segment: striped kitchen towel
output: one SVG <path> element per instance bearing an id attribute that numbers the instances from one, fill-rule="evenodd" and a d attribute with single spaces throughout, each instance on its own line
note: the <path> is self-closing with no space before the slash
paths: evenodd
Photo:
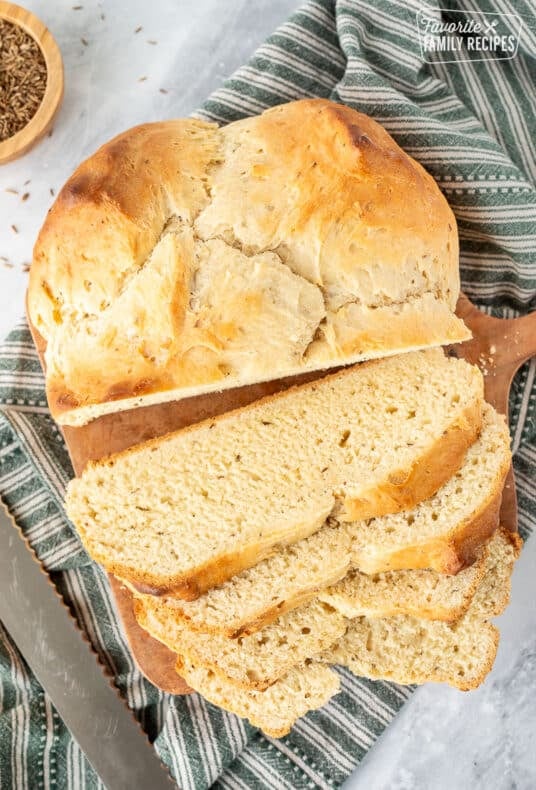
<path id="1" fill-rule="evenodd" d="M 431 172 L 455 211 L 459 223 L 463 288 L 472 299 L 496 315 L 511 317 L 534 307 L 536 280 L 536 151 L 534 18 L 528 0 L 444 0 L 423 4 L 410 0 L 310 0 L 259 49 L 253 58 L 205 103 L 198 116 L 224 123 L 288 100 L 309 96 L 330 97 L 367 113 L 383 124 L 401 145 Z M 46 408 L 43 377 L 25 322 L 12 331 L 0 351 L 0 492 L 100 657 L 116 678 L 116 684 L 181 788 L 324 788 L 337 787 L 344 781 L 413 691 L 391 683 L 365 681 L 341 670 L 342 692 L 320 711 L 307 715 L 285 739 L 271 740 L 246 723 L 193 695 L 181 699 L 160 692 L 143 678 L 132 661 L 112 603 L 106 576 L 86 555 L 62 510 L 62 495 L 72 471 L 62 438 Z M 0 626 L 0 788 L 95 788 L 103 787 L 6 633 Z M 522 21 L 518 51 L 510 60 L 494 60 L 465 50 L 427 62 L 417 36 L 416 14 L 424 8 L 433 19 L 467 18 L 480 12 L 520 15 Z M 521 533 L 526 538 L 536 522 L 536 503 L 531 485 L 536 471 L 535 361 L 524 367 L 514 382 L 510 407 Z M 508 33 L 518 35 L 515 17 L 502 17 Z"/>

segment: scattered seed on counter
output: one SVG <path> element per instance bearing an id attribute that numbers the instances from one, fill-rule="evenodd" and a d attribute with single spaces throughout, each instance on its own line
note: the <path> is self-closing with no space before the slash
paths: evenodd
<path id="1" fill-rule="evenodd" d="M 163 94 L 168 94 L 168 91 L 166 89 L 161 88 L 160 87 L 159 92 Z"/>
<path id="2" fill-rule="evenodd" d="M 155 40 L 147 40 L 147 43 L 151 45 L 156 45 L 159 43 Z"/>
<path id="3" fill-rule="evenodd" d="M 16 225 L 12 224 L 11 227 L 12 231 L 16 234 L 20 233 Z"/>
<path id="4" fill-rule="evenodd" d="M 26 202 L 30 196 L 30 194 L 29 192 L 25 192 L 22 196 L 21 200 L 22 202 Z"/>
<path id="5" fill-rule="evenodd" d="M 49 191 L 51 196 L 54 197 L 55 195 L 55 190 L 52 188 L 50 188 Z"/>
<path id="6" fill-rule="evenodd" d="M 143 28 L 142 26 L 138 26 L 134 31 L 135 34 L 137 34 L 143 30 Z"/>
<path id="7" fill-rule="evenodd" d="M 147 80 L 147 77 L 145 76 L 138 78 L 138 82 L 143 82 Z"/>
<path id="8" fill-rule="evenodd" d="M 7 188 L 3 191 L 10 194 L 17 195 L 19 194 L 19 191 L 15 189 L 11 188 Z"/>
<path id="9" fill-rule="evenodd" d="M 82 37 L 80 40 L 84 47 L 87 47 L 88 45 L 88 41 L 84 38 Z"/>

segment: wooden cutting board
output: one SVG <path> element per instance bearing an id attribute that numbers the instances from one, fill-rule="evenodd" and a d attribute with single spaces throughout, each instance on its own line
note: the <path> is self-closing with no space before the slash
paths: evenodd
<path id="1" fill-rule="evenodd" d="M 264 396 L 319 377 L 318 372 L 301 376 L 185 399 L 181 401 L 145 407 L 103 416 L 87 425 L 75 428 L 65 426 L 62 430 L 76 475 L 80 475 L 87 462 L 124 449 L 138 443 L 245 405 Z M 493 319 L 478 311 L 466 297 L 461 296 L 456 313 L 461 316 L 474 334 L 471 341 L 451 347 L 450 352 L 478 365 L 484 373 L 487 400 L 503 413 L 507 413 L 509 391 L 512 379 L 519 366 L 536 353 L 536 313 L 514 320 Z M 147 679 L 164 691 L 174 694 L 187 694 L 191 690 L 175 671 L 176 655 L 140 628 L 133 615 L 132 593 L 110 574 L 110 583 L 132 653 L 140 669 Z M 506 482 L 501 511 L 501 520 L 504 526 L 517 531 L 517 505 L 512 469 Z M 46 343 L 29 321 L 32 335 L 42 363 Z"/>

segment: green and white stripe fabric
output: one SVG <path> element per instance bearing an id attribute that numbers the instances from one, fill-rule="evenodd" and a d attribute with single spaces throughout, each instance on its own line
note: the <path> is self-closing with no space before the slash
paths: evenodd
<path id="1" fill-rule="evenodd" d="M 404 148 L 431 172 L 457 214 L 460 231 L 462 276 L 465 293 L 495 315 L 511 317 L 534 307 L 536 284 L 536 197 L 535 38 L 534 17 L 528 0 L 465 0 L 423 4 L 410 0 L 308 0 L 204 106 L 197 115 L 224 123 L 288 100 L 309 96 L 331 97 L 371 115 L 383 124 Z M 250 725 L 195 696 L 180 698 L 161 693 L 140 675 L 131 658 L 112 603 L 106 576 L 86 555 L 62 510 L 62 494 L 72 472 L 63 441 L 47 411 L 42 373 L 25 323 L 13 329 L 0 351 L 0 492 L 100 657 L 116 678 L 117 685 L 181 788 L 326 788 L 340 786 L 411 694 L 412 688 L 357 679 L 341 670 L 343 690 L 326 707 L 303 718 L 286 738 L 275 740 L 264 737 Z M 40 788 L 98 788 L 102 785 L 4 630 L 0 626 L 0 787 L 33 790 Z M 438 7 L 465 12 L 518 13 L 524 18 L 518 56 L 508 61 L 480 60 L 424 63 L 414 19 L 422 6 L 439 17 Z M 531 487 L 536 471 L 535 361 L 524 367 L 514 382 L 510 410 L 522 536 L 527 537 L 536 521 L 536 502 Z"/>

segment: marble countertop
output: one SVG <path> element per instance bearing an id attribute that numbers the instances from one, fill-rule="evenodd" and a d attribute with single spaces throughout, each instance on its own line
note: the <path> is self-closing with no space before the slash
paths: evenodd
<path id="1" fill-rule="evenodd" d="M 79 11 L 64 0 L 25 0 L 24 4 L 43 19 L 57 37 L 67 69 L 65 99 L 51 135 L 21 159 L 0 168 L 0 336 L 4 336 L 23 311 L 27 264 L 36 235 L 56 192 L 80 160 L 113 135 L 135 123 L 185 115 L 194 110 L 297 5 L 297 0 L 194 0 L 133 0 L 81 1 Z M 498 622 L 503 637 L 495 667 L 478 691 L 463 693 L 439 685 L 418 689 L 345 786 L 353 790 L 528 790 L 536 787 L 536 751 L 531 743 L 536 732 L 536 707 L 533 701 L 536 683 L 536 538 L 526 545 L 514 575 L 511 606 Z"/>

